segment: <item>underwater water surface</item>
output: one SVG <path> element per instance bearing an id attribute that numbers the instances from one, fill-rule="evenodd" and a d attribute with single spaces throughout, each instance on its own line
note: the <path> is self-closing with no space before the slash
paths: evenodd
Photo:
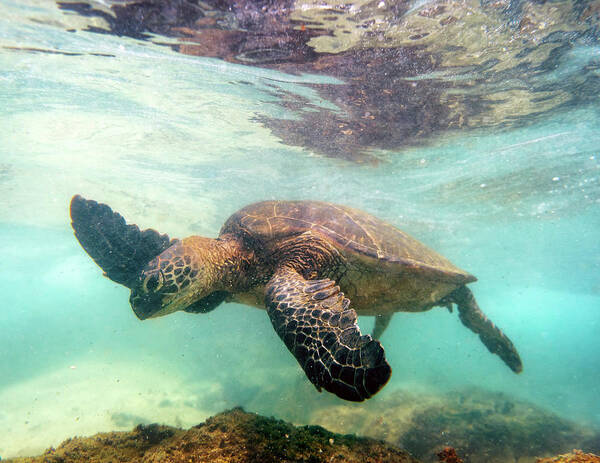
<path id="1" fill-rule="evenodd" d="M 314 389 L 274 331 L 265 311 L 230 303 L 208 314 L 180 313 L 140 322 L 130 309 L 127 289 L 105 278 L 73 236 L 67 209 L 74 193 L 108 204 L 132 223 L 180 238 L 195 234 L 214 237 L 228 216 L 250 202 L 273 199 L 315 199 L 362 208 L 404 230 L 479 278 L 471 287 L 485 313 L 510 336 L 521 354 L 525 371 L 515 376 L 452 314 L 440 307 L 424 313 L 397 313 L 381 339 L 394 374 L 380 394 L 354 407 L 375 408 L 399 390 L 434 393 L 477 387 L 531 402 L 568 419 L 600 428 L 600 101 L 595 90 L 600 80 L 600 44 L 592 34 L 576 36 L 551 67 L 538 67 L 534 78 L 514 84 L 515 75 L 498 72 L 488 80 L 494 89 L 449 87 L 448 82 L 487 79 L 480 67 L 455 71 L 445 62 L 444 72 L 426 67 L 406 75 L 402 85 L 439 85 L 451 95 L 461 92 L 472 124 L 439 123 L 432 124 L 421 140 L 377 142 L 376 134 L 397 129 L 371 118 L 373 109 L 349 118 L 339 128 L 354 137 L 362 117 L 370 134 L 351 142 L 316 132 L 312 117 L 341 118 L 360 87 L 344 87 L 344 75 L 321 73 L 314 63 L 304 69 L 259 67 L 219 53 L 192 56 L 164 43 L 176 43 L 172 37 L 150 30 L 151 41 L 126 34 L 97 33 L 90 25 L 103 29 L 93 16 L 78 15 L 49 1 L 0 2 L 0 292 L 0 458 L 36 454 L 68 437 L 131 427 L 143 421 L 189 426 L 234 405 L 298 423 L 318 422 L 318 410 L 344 402 Z M 311 38 L 310 47 L 331 56 L 352 49 L 363 36 L 338 44 L 343 32 Z M 410 18 L 431 4 L 417 1 L 404 12 Z M 476 105 L 473 94 L 486 91 L 496 96 Z M 363 331 L 371 331 L 372 317 L 359 318 Z M 302 142 L 315 129 L 313 143 Z M 372 40 L 393 40 L 384 34 Z M 393 44 L 403 45 L 401 33 Z"/>

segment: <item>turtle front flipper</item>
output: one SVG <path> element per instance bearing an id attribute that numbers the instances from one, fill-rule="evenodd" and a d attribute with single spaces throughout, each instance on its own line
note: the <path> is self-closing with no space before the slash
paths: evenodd
<path id="1" fill-rule="evenodd" d="M 483 343 L 491 353 L 498 355 L 513 372 L 520 373 L 523 368 L 520 357 L 515 347 L 509 338 L 498 328 L 490 321 L 480 309 L 471 291 L 466 286 L 462 286 L 449 295 L 449 300 L 457 304 L 459 313 L 459 317 L 462 323 L 478 335 Z"/>
<path id="2" fill-rule="evenodd" d="M 297 360 L 309 379 L 320 392 L 322 387 L 343 399 L 354 401 L 363 401 L 378 392 L 387 382 L 391 374 L 391 369 L 385 358 L 384 350 L 378 341 L 374 340 L 368 335 L 362 335 L 356 322 L 357 318 L 356 312 L 350 308 L 350 302 L 331 279 L 307 280 L 292 268 L 282 268 L 277 271 L 266 286 L 266 304 L 269 316 L 277 333 Z"/>
<path id="3" fill-rule="evenodd" d="M 76 195 L 71 199 L 70 210 L 72 225 L 76 237 L 84 249 L 90 256 L 103 270 L 106 276 L 112 280 L 127 287 L 132 288 L 140 272 L 146 264 L 173 244 L 177 240 L 170 240 L 166 234 L 162 235 L 151 229 L 141 231 L 137 225 L 128 225 L 120 214 L 113 212 L 109 206 Z"/>

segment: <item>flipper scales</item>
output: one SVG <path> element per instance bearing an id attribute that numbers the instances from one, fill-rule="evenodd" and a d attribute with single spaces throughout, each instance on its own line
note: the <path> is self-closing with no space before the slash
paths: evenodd
<path id="1" fill-rule="evenodd" d="M 489 320 L 479 307 L 471 291 L 465 285 L 452 292 L 450 296 L 451 300 L 457 304 L 460 319 L 463 324 L 477 334 L 482 342 L 491 353 L 498 355 L 511 370 L 516 373 L 522 372 L 523 366 L 519 355 L 512 341 L 497 327 Z"/>
<path id="2" fill-rule="evenodd" d="M 166 234 L 161 234 L 152 229 L 140 230 L 137 225 L 126 223 L 124 218 L 106 205 L 92 200 L 88 200 L 79 195 L 75 195 L 71 200 L 70 209 L 70 214 L 75 235 L 83 248 L 104 271 L 106 276 L 116 282 L 131 288 L 138 274 L 147 263 L 174 243 Z"/>
<path id="3" fill-rule="evenodd" d="M 297 272 L 289 267 L 277 271 L 271 279 L 266 288 L 266 302 L 268 313 L 275 330 L 298 361 L 309 379 L 319 391 L 323 388 L 343 399 L 353 401 L 362 401 L 374 395 L 386 384 L 391 374 L 391 369 L 385 358 L 384 350 L 378 341 L 374 340 L 368 335 L 362 335 L 356 322 L 358 316 L 333 280 L 306 280 Z"/>

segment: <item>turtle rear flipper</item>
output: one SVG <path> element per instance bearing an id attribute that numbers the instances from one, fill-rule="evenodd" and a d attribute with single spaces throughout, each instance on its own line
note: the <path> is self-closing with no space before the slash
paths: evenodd
<path id="1" fill-rule="evenodd" d="M 520 373 L 523 369 L 520 357 L 515 347 L 509 338 L 498 328 L 490 321 L 480 309 L 472 293 L 466 286 L 462 286 L 449 295 L 449 299 L 457 304 L 459 313 L 459 317 L 462 323 L 478 335 L 483 343 L 491 353 L 498 355 L 513 372 Z"/>
<path id="2" fill-rule="evenodd" d="M 377 340 L 379 340 L 387 328 L 393 316 L 393 313 L 387 313 L 385 314 L 380 314 L 375 316 L 374 327 L 372 333 L 372 337 Z"/>
<path id="3" fill-rule="evenodd" d="M 309 379 L 319 391 L 323 388 L 346 400 L 363 401 L 378 392 L 387 382 L 391 374 L 391 369 L 385 358 L 384 351 L 379 342 L 366 335 L 362 335 L 356 322 L 357 316 L 355 311 L 349 307 L 350 303 L 332 280 L 306 280 L 297 272 L 290 268 L 282 268 L 277 271 L 266 286 L 266 302 L 268 314 L 277 333 L 298 361 Z"/>
<path id="4" fill-rule="evenodd" d="M 106 276 L 112 280 L 129 288 L 132 287 L 139 273 L 147 263 L 173 244 L 177 240 L 170 240 L 166 234 L 162 235 L 151 229 L 141 231 L 137 225 L 132 224 L 128 225 L 120 214 L 113 212 L 110 207 L 92 200 L 88 200 L 79 195 L 75 195 L 71 200 L 70 211 L 72 226 L 76 237 L 84 249 L 96 263 L 103 269 Z"/>

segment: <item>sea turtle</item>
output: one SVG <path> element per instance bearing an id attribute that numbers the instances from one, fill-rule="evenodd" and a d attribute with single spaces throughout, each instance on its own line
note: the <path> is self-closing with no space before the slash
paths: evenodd
<path id="1" fill-rule="evenodd" d="M 266 309 L 275 330 L 319 391 L 323 388 L 346 400 L 361 401 L 377 393 L 389 379 L 391 370 L 378 339 L 395 311 L 422 312 L 436 306 L 451 307 L 457 305 L 461 322 L 478 335 L 490 352 L 497 354 L 516 374 L 522 370 L 521 360 L 511 341 L 482 313 L 467 285 L 477 279 L 393 226 L 362 211 L 343 206 L 318 201 L 267 201 L 248 205 L 226 220 L 217 239 L 193 236 L 177 241 L 150 229 L 142 231 L 135 225 L 127 225 L 124 218 L 106 205 L 76 195 L 72 198 L 70 212 L 75 235 L 85 250 L 104 271 L 107 277 L 131 289 L 130 302 L 137 317 L 144 319 L 161 316 L 180 310 L 195 313 L 207 313 L 226 300 Z M 362 335 L 357 324 L 357 314 L 377 316 L 373 336 Z"/>

